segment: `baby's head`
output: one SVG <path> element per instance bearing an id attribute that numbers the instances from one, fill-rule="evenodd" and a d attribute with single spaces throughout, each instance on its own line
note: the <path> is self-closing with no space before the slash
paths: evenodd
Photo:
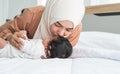
<path id="1" fill-rule="evenodd" d="M 60 36 L 56 38 L 51 40 L 48 45 L 48 49 L 50 53 L 49 59 L 50 58 L 67 58 L 71 55 L 72 51 L 72 46 L 68 40 L 69 39 L 67 39 L 63 37 Z"/>

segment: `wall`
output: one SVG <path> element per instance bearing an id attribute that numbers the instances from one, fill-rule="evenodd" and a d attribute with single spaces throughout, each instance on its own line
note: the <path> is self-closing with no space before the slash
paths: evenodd
<path id="1" fill-rule="evenodd" d="M 6 19 L 13 19 L 14 17 L 15 16 L 21 13 L 21 10 L 24 8 L 31 7 L 39 5 L 45 5 L 46 0 L 0 0 L 0 25 L 1 25 L 6 22 Z"/>
<path id="2" fill-rule="evenodd" d="M 93 5 L 98 5 L 107 4 L 116 3 L 120 3 L 120 0 L 84 0 L 86 6 Z"/>
<path id="3" fill-rule="evenodd" d="M 25 8 L 33 6 L 36 6 L 37 4 L 37 0 L 11 0 L 13 1 L 9 1 L 9 5 L 8 14 L 8 18 L 10 19 L 14 17 L 16 15 L 20 14 L 22 9 Z"/>
<path id="4" fill-rule="evenodd" d="M 0 0 L 0 25 L 4 23 L 8 15 L 8 0 Z"/>
<path id="5" fill-rule="evenodd" d="M 85 6 L 89 6 L 90 4 L 90 0 L 84 0 L 84 2 Z"/>
<path id="6" fill-rule="evenodd" d="M 120 3 L 120 0 L 89 0 L 91 1 L 91 5 L 96 5 L 107 4 L 116 3 Z"/>

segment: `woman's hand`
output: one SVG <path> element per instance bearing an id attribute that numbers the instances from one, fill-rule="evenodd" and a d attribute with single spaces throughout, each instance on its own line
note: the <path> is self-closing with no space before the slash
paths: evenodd
<path id="1" fill-rule="evenodd" d="M 24 45 L 23 41 L 20 40 L 20 38 L 26 39 L 26 37 L 22 34 L 18 32 L 16 32 L 13 34 L 8 36 L 7 40 L 11 43 L 10 44 L 19 49 L 22 49 L 23 44 Z"/>
<path id="2" fill-rule="evenodd" d="M 77 27 L 73 30 L 72 34 L 68 37 L 68 39 L 72 45 L 74 47 L 77 43 L 79 39 L 80 33 L 82 29 L 82 23 L 80 23 L 80 24 L 76 26 Z"/>
<path id="3" fill-rule="evenodd" d="M 43 43 L 44 46 L 47 50 L 48 44 L 50 42 L 51 38 L 49 37 L 45 39 L 44 38 Z"/>

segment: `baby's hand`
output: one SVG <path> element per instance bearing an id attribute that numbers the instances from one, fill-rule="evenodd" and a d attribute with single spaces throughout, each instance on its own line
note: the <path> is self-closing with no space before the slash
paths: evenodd
<path id="1" fill-rule="evenodd" d="M 19 33 L 23 34 L 26 41 L 27 39 L 28 41 L 27 32 L 28 31 L 23 30 L 22 29 Z"/>

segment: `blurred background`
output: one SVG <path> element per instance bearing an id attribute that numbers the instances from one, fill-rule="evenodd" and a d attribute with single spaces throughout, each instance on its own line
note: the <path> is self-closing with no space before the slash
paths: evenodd
<path id="1" fill-rule="evenodd" d="M 85 15 L 82 21 L 83 25 L 83 31 L 100 31 L 109 32 L 116 33 L 120 33 L 120 15 L 115 15 L 103 16 L 99 16 L 92 14 L 85 14 Z M 0 0 L 0 25 L 1 25 L 6 22 L 6 19 L 13 19 L 13 17 L 21 13 L 21 10 L 24 8 L 32 7 L 35 6 L 42 5 L 46 6 L 45 5 L 46 0 Z M 120 0 L 84 0 L 85 7 L 86 6 L 93 6 L 100 5 L 109 4 L 120 3 Z"/>

